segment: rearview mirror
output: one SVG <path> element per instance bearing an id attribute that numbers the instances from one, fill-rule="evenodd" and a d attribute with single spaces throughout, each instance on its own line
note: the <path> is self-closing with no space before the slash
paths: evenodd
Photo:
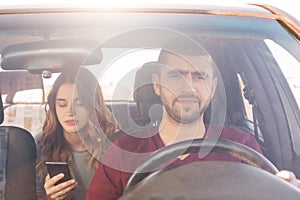
<path id="1" fill-rule="evenodd" d="M 62 68 L 74 67 L 78 67 L 84 65 L 92 65 L 99 64 L 102 59 L 102 55 L 101 50 L 98 46 L 98 42 L 93 40 L 50 40 L 46 41 L 42 41 L 26 43 L 17 44 L 6 47 L 3 51 L 1 55 L 2 58 L 1 67 L 6 70 L 17 70 L 24 69 L 34 73 L 40 73 L 45 70 L 49 70 L 53 72 L 61 71 Z"/>

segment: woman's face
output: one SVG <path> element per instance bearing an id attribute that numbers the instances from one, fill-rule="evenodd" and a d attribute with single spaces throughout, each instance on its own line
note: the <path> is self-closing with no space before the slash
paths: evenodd
<path id="1" fill-rule="evenodd" d="M 56 111 L 57 117 L 59 122 L 63 128 L 64 132 L 64 134 L 78 134 L 78 132 L 87 126 L 89 113 L 87 108 L 83 105 L 78 94 L 77 88 L 73 84 L 69 83 L 65 83 L 60 86 L 57 93 L 55 102 L 56 104 Z"/>

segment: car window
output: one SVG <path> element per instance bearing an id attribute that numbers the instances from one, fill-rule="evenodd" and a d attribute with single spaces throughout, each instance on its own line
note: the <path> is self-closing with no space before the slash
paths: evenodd
<path id="1" fill-rule="evenodd" d="M 300 63 L 299 59 L 297 59 L 292 55 L 284 48 L 272 41 L 266 41 L 280 68 L 286 79 L 289 88 L 285 87 L 285 83 L 278 83 L 279 92 L 283 101 L 285 102 L 289 101 L 291 104 L 295 105 L 295 109 L 291 108 L 289 104 L 285 104 L 286 113 L 294 113 L 294 115 L 287 115 L 287 120 L 290 125 L 290 129 L 293 145 L 294 143 L 294 149 L 299 156 L 300 150 L 299 146 L 300 144 L 300 137 L 298 128 L 292 126 L 293 122 L 299 123 L 296 117 L 292 117 L 298 115 L 300 111 L 299 109 L 300 101 L 300 90 L 299 83 Z M 286 95 L 290 90 L 293 94 L 294 99 L 292 98 L 286 99 Z M 285 88 L 283 92 L 281 88 Z"/>
<path id="2" fill-rule="evenodd" d="M 284 48 L 272 41 L 267 40 L 266 42 L 268 46 L 273 54 L 286 79 L 287 80 L 291 90 L 293 93 L 299 106 L 300 104 L 300 80 L 298 76 L 300 72 L 300 62 L 287 51 Z"/>
<path id="3" fill-rule="evenodd" d="M 102 48 L 102 52 L 103 58 L 102 62 L 96 66 L 87 66 L 87 68 L 93 72 L 98 78 L 99 83 L 103 90 L 104 97 L 106 101 L 133 101 L 133 97 L 134 81 L 136 72 L 141 66 L 147 62 L 157 61 L 160 50 L 158 49 L 147 49 L 113 48 Z"/>
<path id="4" fill-rule="evenodd" d="M 204 99 L 206 108 L 192 117 L 203 117 L 205 130 L 209 130 L 210 126 L 220 128 L 229 127 L 245 134 L 245 144 L 249 141 L 257 144 L 257 149 L 280 169 L 292 169 L 300 178 L 300 80 L 300 63 L 299 28 L 291 27 L 284 23 L 284 18 L 260 7 L 255 10 L 253 5 L 244 8 L 210 7 L 159 8 L 110 9 L 96 8 L 86 9 L 54 8 L 26 10 L 15 10 L 3 11 L 0 16 L 0 50 L 1 56 L 0 87 L 1 95 L 4 105 L 4 121 L 1 125 L 17 126 L 26 129 L 35 137 L 38 144 L 45 122 L 47 98 L 56 80 L 62 73 L 73 74 L 85 68 L 94 75 L 102 89 L 104 100 L 89 111 L 81 102 L 86 100 L 94 103 L 95 97 L 89 98 L 88 94 L 83 93 L 73 102 L 84 116 L 78 122 L 70 114 L 71 106 L 67 109 L 67 104 L 60 106 L 65 109 L 60 116 L 68 116 L 59 122 L 57 114 L 53 112 L 48 129 L 44 128 L 45 132 L 58 135 L 65 128 L 60 124 L 51 130 L 50 125 L 64 123 L 71 133 L 79 133 L 75 124 L 83 121 L 81 129 L 89 128 L 81 138 L 88 139 L 87 144 L 97 145 L 84 149 L 87 154 L 96 149 L 104 142 L 102 154 L 107 147 L 121 135 L 135 136 L 136 132 L 146 129 L 158 131 L 163 115 L 170 111 L 158 95 L 165 88 L 171 100 L 179 92 L 185 95 L 172 100 L 173 106 L 178 103 L 178 114 L 182 105 L 188 115 L 202 106 L 200 98 L 213 88 L 208 83 L 210 79 L 217 86 L 210 97 Z M 162 77 L 153 75 L 160 66 L 156 66 L 163 48 L 172 46 L 172 42 L 183 39 L 192 43 L 190 50 L 197 55 L 202 52 L 209 56 L 209 62 L 214 67 L 211 74 L 205 71 L 207 66 L 200 64 L 205 70 L 199 70 L 193 60 L 182 56 L 182 49 L 176 47 L 170 50 L 184 61 L 183 68 L 187 62 L 189 67 L 195 64 L 197 72 L 193 72 L 188 83 L 183 77 L 185 71 L 175 70 L 168 73 L 174 82 L 171 86 L 179 90 L 174 92 L 161 86 L 153 87 L 152 76 L 158 80 Z M 194 79 L 204 84 L 195 96 L 190 90 L 193 87 L 179 88 L 183 86 L 193 86 Z M 67 156 L 80 151 L 68 149 L 68 154 L 49 150 L 50 154 L 68 157 L 70 162 L 73 158 Z M 112 125 L 115 119 L 118 126 L 102 129 L 102 123 Z M 94 157 L 94 152 L 85 158 L 93 158 L 93 165 L 98 158 Z M 39 194 L 43 192 L 43 184 L 39 184 Z M 112 131 L 109 137 L 103 131 Z M 85 175 L 92 176 L 90 172 L 84 171 Z M 84 89 L 93 89 L 90 84 Z M 60 136 L 65 140 L 65 131 Z M 79 165 L 88 163 L 81 160 Z M 165 101 L 170 99 L 162 95 Z M 88 84 L 91 79 L 83 81 Z M 62 101 L 67 102 L 63 95 Z M 101 118 L 104 112 L 106 118 Z"/>
<path id="5" fill-rule="evenodd" d="M 185 35 L 192 38 L 201 43 L 208 52 L 213 54 L 214 61 L 218 67 L 231 69 L 233 76 L 230 78 L 238 80 L 239 72 L 243 66 L 250 67 L 251 54 L 255 52 L 255 45 L 261 45 L 266 44 L 270 46 L 266 41 L 272 41 L 288 51 L 292 51 L 296 49 L 294 42 L 296 39 L 283 29 L 271 19 L 258 19 L 247 17 L 219 16 L 213 15 L 169 14 L 163 14 L 157 13 L 149 15 L 142 13 L 133 14 L 131 13 L 98 13 L 92 16 L 86 13 L 81 15 L 79 19 L 78 13 L 68 14 L 61 13 L 56 16 L 69 20 L 73 17 L 79 20 L 78 23 L 85 23 L 93 19 L 90 23 L 96 25 L 91 27 L 94 30 L 85 32 L 71 26 L 57 29 L 67 34 L 65 30 L 77 32 L 77 37 L 82 39 L 93 38 L 101 41 L 96 45 L 101 47 L 103 60 L 98 64 L 85 66 L 95 74 L 103 90 L 104 97 L 107 102 L 112 101 L 133 101 L 134 78 L 137 70 L 145 63 L 152 61 L 156 61 L 161 47 L 168 41 L 175 37 Z M 244 100 L 245 104 L 241 104 L 241 101 L 235 103 L 241 106 L 238 108 L 230 105 L 226 115 L 231 117 L 224 119 L 225 114 L 219 115 L 215 121 L 224 121 L 230 124 L 238 124 L 245 114 L 250 121 L 252 119 L 251 110 L 251 105 L 247 105 L 249 100 L 245 99 L 242 91 L 244 86 L 242 84 L 238 87 L 242 90 L 240 94 L 229 92 L 228 96 L 234 96 Z M 106 30 L 112 32 L 110 37 L 101 37 L 103 33 L 102 27 L 95 24 L 103 22 L 95 19 L 106 19 L 111 17 L 124 19 L 128 23 Z M 45 101 L 49 90 L 57 75 L 53 74 L 51 79 L 43 79 L 44 87 L 44 99 Z M 226 49 L 230 47 L 235 47 L 231 51 L 232 57 Z M 144 18 L 143 25 L 136 18 Z M 296 56 L 295 52 L 291 52 L 291 56 Z M 152 39 L 145 40 L 139 36 Z M 237 118 L 232 113 L 236 113 Z"/>
<path id="6" fill-rule="evenodd" d="M 41 78 L 42 82 L 42 85 L 36 86 L 40 89 L 28 89 L 22 90 L 21 87 L 14 93 L 12 93 L 14 87 L 13 83 L 10 90 L 9 87 L 2 91 L 5 93 L 1 95 L 3 103 L 5 108 L 4 113 L 5 116 L 2 124 L 7 126 L 11 125 L 19 127 L 24 128 L 30 132 L 34 136 L 42 132 L 42 128 L 44 123 L 45 117 L 45 105 L 46 99 L 51 88 L 59 73 L 53 73 L 50 78 Z M 15 78 L 20 80 L 18 85 L 20 86 L 23 84 L 30 88 L 39 83 L 39 81 L 35 80 L 34 77 L 39 77 L 35 75 L 28 77 L 23 83 L 21 78 L 17 73 L 16 75 L 9 78 L 9 80 L 14 81 Z M 1 80 L 1 84 L 7 84 L 5 80 Z M 9 98 L 7 97 L 9 93 Z"/>

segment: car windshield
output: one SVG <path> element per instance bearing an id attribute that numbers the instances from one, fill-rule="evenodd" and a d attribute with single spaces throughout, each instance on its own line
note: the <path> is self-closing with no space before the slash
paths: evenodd
<path id="1" fill-rule="evenodd" d="M 299 46 L 296 38 L 273 19 L 238 16 L 223 16 L 206 14 L 164 13 L 114 13 L 106 12 L 104 13 L 47 13 L 26 15 L 24 23 L 14 24 L 19 29 L 7 27 L 2 33 L 3 41 L 18 40 L 23 42 L 34 41 L 41 41 L 61 39 L 67 40 L 71 38 L 94 40 L 98 43 L 94 45 L 101 47 L 103 58 L 101 63 L 87 67 L 97 76 L 102 88 L 106 101 L 133 101 L 134 78 L 137 70 L 146 62 L 157 61 L 160 50 L 164 44 L 172 38 L 183 36 L 189 37 L 204 44 L 207 51 L 217 54 L 215 62 L 219 66 L 241 67 L 246 64 L 250 65 L 249 60 L 259 55 L 266 57 L 272 53 L 274 67 L 281 67 L 299 104 L 299 84 L 294 70 L 299 70 Z M 44 79 L 45 98 L 51 84 L 50 79 Z M 16 14 L 6 16 L 7 20 L 22 17 Z M 15 102 L 21 102 L 24 100 L 17 100 L 17 94 Z M 30 26 L 25 25 L 30 22 Z M 5 97 L 6 93 L 1 93 Z"/>
<path id="2" fill-rule="evenodd" d="M 203 118 L 206 125 L 231 126 L 242 130 L 253 136 L 259 144 L 263 154 L 279 168 L 292 169 L 300 176 L 299 164 L 300 160 L 300 78 L 300 47 L 299 33 L 284 23 L 281 18 L 260 7 L 254 9 L 250 6 L 238 8 L 205 7 L 201 9 L 127 9 L 57 9 L 25 11 L 4 11 L 0 16 L 0 47 L 1 55 L 0 88 L 4 109 L 4 117 L 3 126 L 16 126 L 28 130 L 35 138 L 40 137 L 45 129 L 46 114 L 49 110 L 48 97 L 54 83 L 63 72 L 73 73 L 87 68 L 96 78 L 102 90 L 105 105 L 111 112 L 118 125 L 118 130 L 130 135 L 150 127 L 156 127 L 161 123 L 162 115 L 165 111 L 161 102 L 155 100 L 152 82 L 153 71 L 143 71 L 146 64 L 159 62 L 163 49 L 178 38 L 183 38 L 191 44 L 190 48 L 210 55 L 218 80 L 218 84 Z M 205 79 L 208 75 L 201 71 L 198 78 Z M 182 71 L 178 70 L 171 76 L 182 75 Z M 139 89 L 151 83 L 151 89 Z M 182 50 L 170 49 L 176 53 Z"/>

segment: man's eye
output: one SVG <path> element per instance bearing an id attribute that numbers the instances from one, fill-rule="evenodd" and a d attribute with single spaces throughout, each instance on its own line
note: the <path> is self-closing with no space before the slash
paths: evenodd
<path id="1" fill-rule="evenodd" d="M 201 80 L 207 78 L 207 74 L 203 73 L 196 73 L 198 74 L 193 74 L 193 79 Z"/>
<path id="2" fill-rule="evenodd" d="M 181 76 L 183 75 L 178 72 L 173 72 L 169 74 L 169 77 L 172 78 L 178 78 L 183 77 Z"/>

